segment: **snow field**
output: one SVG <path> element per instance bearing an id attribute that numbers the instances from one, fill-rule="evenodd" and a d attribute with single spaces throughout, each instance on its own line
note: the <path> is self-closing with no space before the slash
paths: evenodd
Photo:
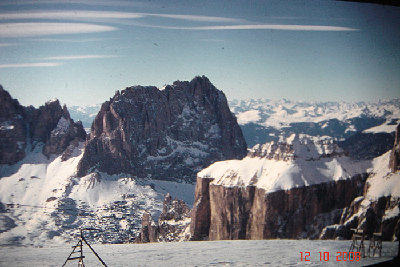
<path id="1" fill-rule="evenodd" d="M 321 241 L 299 240 L 261 240 L 253 241 L 237 240 L 231 241 L 160 243 L 138 244 L 104 245 L 95 244 L 92 246 L 108 266 L 215 266 L 363 266 L 392 259 L 397 253 L 398 242 L 383 242 L 382 257 L 363 258 L 359 261 L 336 261 L 337 252 L 348 251 L 351 241 Z M 0 247 L 0 266 L 41 266 L 46 267 L 62 265 L 72 250 L 70 245 L 38 248 L 28 247 Z M 85 266 L 102 266 L 87 246 L 84 246 Z M 319 252 L 329 252 L 329 261 L 320 261 Z M 309 261 L 301 260 L 301 252 L 310 252 Z M 76 266 L 77 261 L 69 261 L 66 266 Z"/>

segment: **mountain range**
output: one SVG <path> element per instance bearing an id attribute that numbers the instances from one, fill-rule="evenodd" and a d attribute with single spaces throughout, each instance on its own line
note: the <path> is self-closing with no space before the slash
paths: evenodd
<path id="1" fill-rule="evenodd" d="M 89 241 L 107 243 L 142 242 L 152 241 L 286 238 L 349 238 L 350 227 L 365 227 L 366 221 L 371 231 L 383 226 L 386 240 L 392 240 L 394 231 L 399 227 L 398 206 L 400 195 L 398 191 L 398 135 L 395 127 L 400 121 L 400 100 L 353 104 L 330 102 L 320 103 L 264 100 L 230 101 L 205 76 L 199 76 L 190 81 L 178 81 L 161 89 L 150 86 L 131 86 L 117 92 L 104 104 L 85 107 L 62 107 L 57 99 L 49 101 L 39 108 L 21 106 L 8 92 L 1 88 L 0 129 L 1 146 L 0 183 L 0 245 L 42 245 L 46 243 L 61 243 L 72 241 L 83 226 L 98 229 L 88 235 Z M 192 207 L 192 212 L 179 198 Z"/>

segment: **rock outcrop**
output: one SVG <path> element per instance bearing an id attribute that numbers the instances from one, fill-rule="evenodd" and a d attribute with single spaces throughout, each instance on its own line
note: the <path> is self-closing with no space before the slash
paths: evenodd
<path id="1" fill-rule="evenodd" d="M 175 199 L 173 200 L 169 193 L 165 197 L 163 204 L 163 210 L 159 217 L 158 223 L 156 223 L 148 212 L 145 212 L 142 217 L 142 228 L 136 240 L 137 243 L 160 242 L 167 242 L 188 240 L 190 236 L 189 228 L 190 226 L 190 208 L 181 200 Z"/>
<path id="2" fill-rule="evenodd" d="M 400 124 L 399 124 L 396 129 L 394 146 L 391 153 L 389 164 L 389 168 L 390 168 L 392 172 L 398 172 L 396 171 L 400 170 Z"/>
<path id="3" fill-rule="evenodd" d="M 43 153 L 48 156 L 51 154 L 62 154 L 70 144 L 74 146 L 79 141 L 85 141 L 86 137 L 86 134 L 80 121 L 74 122 L 71 118 L 66 106 L 64 105 L 62 108 L 58 100 L 53 100 L 47 102 L 44 106 L 40 106 L 38 110 L 34 110 L 31 122 L 32 136 L 32 141 L 42 142 L 46 145 L 43 148 Z"/>
<path id="4" fill-rule="evenodd" d="M 345 156 L 343 151 L 329 138 L 317 138 L 300 135 L 293 135 L 285 141 L 268 143 L 261 146 L 257 145 L 249 151 L 248 156 L 240 161 L 228 161 L 215 163 L 198 174 L 196 188 L 195 203 L 192 211 L 191 234 L 193 240 L 250 239 L 285 238 L 318 238 L 323 228 L 327 225 L 339 222 L 342 209 L 349 205 L 354 198 L 362 195 L 367 174 L 361 172 L 362 168 L 355 162 Z"/>
<path id="5" fill-rule="evenodd" d="M 87 142 L 85 151 L 78 168 L 78 175 L 82 176 L 96 170 L 111 174 L 128 173 L 138 177 L 151 177 L 157 179 L 194 181 L 198 171 L 212 163 L 219 160 L 241 158 L 245 156 L 247 150 L 245 140 L 234 116 L 229 109 L 225 95 L 213 86 L 205 76 L 195 78 L 189 82 L 177 81 L 161 90 L 155 87 L 134 86 L 116 93 L 113 98 L 103 104 L 92 125 L 90 137 Z"/>
<path id="6" fill-rule="evenodd" d="M 49 101 L 37 109 L 32 106 L 26 107 L 21 106 L 16 99 L 12 99 L 9 93 L 0 86 L 0 151 L 1 157 L 0 164 L 14 164 L 24 157 L 27 146 L 33 146 L 39 143 L 44 143 L 42 152 L 46 155 L 55 154 L 59 155 L 65 151 L 67 147 L 71 145 L 76 146 L 77 142 L 86 140 L 86 134 L 80 122 L 75 122 L 71 119 L 66 106 L 62 107 L 57 99 Z M 65 155 L 64 159 L 68 158 Z"/>

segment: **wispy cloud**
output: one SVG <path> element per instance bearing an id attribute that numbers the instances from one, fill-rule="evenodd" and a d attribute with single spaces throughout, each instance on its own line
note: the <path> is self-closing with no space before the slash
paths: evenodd
<path id="1" fill-rule="evenodd" d="M 68 56 L 59 56 L 40 58 L 43 60 L 70 60 L 87 59 L 93 59 L 108 58 L 112 58 L 116 56 L 110 55 L 70 55 Z"/>
<path id="2" fill-rule="evenodd" d="M 62 63 L 54 62 L 39 62 L 37 63 L 29 63 L 11 64 L 0 64 L 0 68 L 21 68 L 38 67 L 54 67 L 62 65 Z"/>
<path id="3" fill-rule="evenodd" d="M 76 34 L 80 33 L 101 32 L 116 30 L 117 28 L 109 26 L 81 23 L 38 23 L 6 23 L 0 24 L 0 37 L 27 37 L 48 35 L 63 34 Z"/>
<path id="4" fill-rule="evenodd" d="M 144 14 L 136 13 L 123 12 L 101 11 L 85 11 L 79 10 L 61 11 L 57 11 L 46 11 L 26 12 L 4 13 L 0 13 L 0 19 L 5 20 L 30 19 L 91 19 L 107 19 L 111 18 L 116 19 L 125 19 L 140 18 L 144 16 Z"/>
<path id="5" fill-rule="evenodd" d="M 124 7 L 146 7 L 150 6 L 149 3 L 141 2 L 134 2 L 130 0 L 124 1 L 111 1 L 107 0 L 101 1 L 76 0 L 67 0 L 69 1 L 61 0 L 26 0 L 22 1 L 8 0 L 3 0 L 1 1 L 0 2 L 0 6 L 3 5 L 12 5 L 16 6 L 27 5 L 32 5 L 36 6 L 41 5 L 48 4 L 52 5 L 57 4 L 66 4 L 66 2 L 69 4 L 80 4 L 90 6 L 103 6 Z"/>
<path id="6" fill-rule="evenodd" d="M 270 24 L 236 25 L 230 25 L 208 26 L 186 27 L 175 27 L 159 25 L 146 25 L 142 24 L 142 26 L 158 28 L 166 29 L 181 30 L 275 30 L 298 31 L 358 31 L 358 29 L 347 27 L 333 26 L 311 25 L 302 25 Z"/>
<path id="7" fill-rule="evenodd" d="M 153 16 L 165 18 L 169 18 L 174 19 L 191 21 L 204 22 L 235 22 L 244 21 L 239 19 L 234 18 L 222 17 L 209 16 L 191 15 L 168 14 L 148 13 L 141 13 L 145 16 Z"/>
<path id="8" fill-rule="evenodd" d="M 17 44 L 11 43 L 0 43 L 0 47 L 14 46 Z"/>
<path id="9" fill-rule="evenodd" d="M 47 42 L 58 42 L 75 43 L 79 43 L 96 42 L 110 40 L 117 40 L 120 38 L 81 38 L 77 39 L 69 38 L 34 38 L 36 39 L 31 39 L 32 41 Z"/>
<path id="10" fill-rule="evenodd" d="M 222 17 L 211 16 L 193 15 L 171 14 L 153 13 L 139 13 L 127 12 L 105 11 L 93 11 L 77 10 L 61 11 L 54 10 L 50 11 L 21 12 L 7 13 L 0 13 L 0 20 L 10 20 L 33 19 L 65 19 L 69 20 L 84 19 L 134 19 L 146 17 L 156 17 L 173 19 L 190 21 L 205 22 L 214 22 L 237 23 L 243 21 L 239 19 L 234 18 Z"/>

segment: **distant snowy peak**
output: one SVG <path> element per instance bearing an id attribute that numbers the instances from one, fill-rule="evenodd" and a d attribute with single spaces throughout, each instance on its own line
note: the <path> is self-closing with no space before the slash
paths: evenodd
<path id="1" fill-rule="evenodd" d="M 90 128 L 93 121 L 99 111 L 101 107 L 101 104 L 92 104 L 94 105 L 78 106 L 72 106 L 68 108 L 71 116 L 74 120 L 78 120 L 82 121 L 84 128 Z"/>
<path id="2" fill-rule="evenodd" d="M 281 128 L 290 125 L 291 123 L 306 122 L 318 123 L 335 119 L 340 121 L 344 121 L 360 117 L 377 118 L 383 118 L 384 125 L 395 125 L 400 118 L 400 99 L 386 100 L 371 103 L 363 102 L 352 103 L 344 102 L 314 102 L 292 101 L 284 99 L 280 100 L 258 99 L 252 100 L 234 100 L 229 102 L 232 111 L 236 114 L 239 124 L 256 123 L 268 127 Z M 383 127 L 379 129 L 375 129 L 375 131 L 394 131 L 395 126 L 391 127 Z M 322 129 L 325 126 L 321 125 Z"/>
<path id="3" fill-rule="evenodd" d="M 249 150 L 248 157 L 257 157 L 278 160 L 283 160 L 285 161 L 292 160 L 299 158 L 306 160 L 317 160 L 323 157 L 327 157 L 339 155 L 343 155 L 344 151 L 338 146 L 333 138 L 327 136 L 319 137 L 315 137 L 302 134 L 293 134 L 287 138 L 281 137 L 277 143 L 273 141 L 260 145 L 259 143 Z"/>

